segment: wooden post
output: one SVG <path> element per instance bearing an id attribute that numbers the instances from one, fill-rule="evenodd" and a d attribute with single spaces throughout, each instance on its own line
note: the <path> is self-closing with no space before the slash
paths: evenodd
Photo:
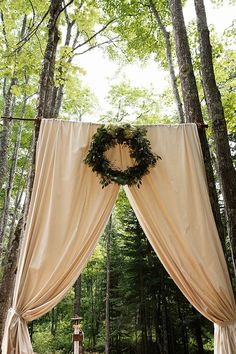
<path id="1" fill-rule="evenodd" d="M 73 324 L 73 353 L 76 354 L 84 354 L 84 347 L 83 343 L 84 339 L 84 334 L 81 327 L 80 321 L 82 318 L 76 315 L 76 316 L 71 319 Z"/>

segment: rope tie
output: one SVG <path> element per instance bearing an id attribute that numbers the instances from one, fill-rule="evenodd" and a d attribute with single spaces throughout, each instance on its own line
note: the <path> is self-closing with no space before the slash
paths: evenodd
<path id="1" fill-rule="evenodd" d="M 21 318 L 21 316 L 17 311 L 15 308 L 11 307 L 8 311 L 10 314 L 15 315 L 16 315 L 16 316 Z"/>

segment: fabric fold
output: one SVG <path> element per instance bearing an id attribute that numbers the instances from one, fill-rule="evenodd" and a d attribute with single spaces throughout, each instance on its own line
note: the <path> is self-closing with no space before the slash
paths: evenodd
<path id="1" fill-rule="evenodd" d="M 12 307 L 18 310 L 9 312 L 5 328 L 4 340 L 2 350 L 2 354 L 29 354 L 33 353 L 27 328 L 26 322 L 36 319 L 52 309 L 65 295 L 76 280 L 89 259 L 108 220 L 117 196 L 119 185 L 111 185 L 103 190 L 97 177 L 83 161 L 90 145 L 92 136 L 96 131 L 97 126 L 92 124 L 75 123 L 52 120 L 42 120 L 40 134 L 38 143 L 36 171 L 25 235 L 22 245 L 15 285 Z M 16 313 L 20 314 L 20 318 Z"/>
<path id="2" fill-rule="evenodd" d="M 125 187 L 125 191 L 139 221 L 153 248 L 167 271 L 185 296 L 195 308 L 211 321 L 220 325 L 232 321 L 236 318 L 236 306 L 227 267 L 214 220 L 210 204 L 204 166 L 197 128 L 193 125 L 181 125 L 171 129 L 167 126 L 162 126 L 157 129 L 153 126 L 148 128 L 148 136 L 152 145 L 152 150 L 162 157 L 156 168 L 151 170 L 150 174 L 144 177 L 140 190 L 133 187 Z M 233 332 L 234 325 L 229 325 L 225 327 L 218 327 L 215 336 L 215 354 L 235 354 L 236 336 Z"/>
<path id="3" fill-rule="evenodd" d="M 31 345 L 31 340 L 29 335 L 27 323 L 14 308 L 9 308 L 8 313 L 5 325 L 5 331 L 2 344 L 2 353 L 12 354 L 16 352 L 23 354 L 34 354 Z"/>
<path id="4" fill-rule="evenodd" d="M 220 325 L 218 324 L 214 324 L 214 354 L 235 354 L 236 352 L 236 318 L 235 320 L 228 324 L 223 325 L 225 324 Z"/>
<path id="5" fill-rule="evenodd" d="M 22 244 L 15 284 L 12 308 L 8 311 L 2 348 L 2 354 L 33 354 L 27 326 L 27 322 L 38 318 L 52 309 L 65 295 L 77 278 L 88 261 L 109 218 L 119 190 L 119 185 L 112 184 L 103 189 L 96 175 L 84 162 L 92 137 L 100 125 L 56 120 L 42 120 L 38 144 L 36 170 L 34 184 L 25 234 Z M 138 219 L 153 248 L 168 272 L 182 292 L 195 308 L 215 324 L 215 354 L 236 354 L 236 341 L 235 330 L 236 306 L 226 264 L 211 209 L 197 128 L 193 123 L 180 125 L 164 125 L 148 126 L 147 131 L 153 152 L 161 156 L 162 160 L 143 178 L 141 187 L 125 187 L 126 193 Z M 108 151 L 108 157 L 122 167 L 130 165 L 131 161 L 128 150 L 118 145 Z"/>

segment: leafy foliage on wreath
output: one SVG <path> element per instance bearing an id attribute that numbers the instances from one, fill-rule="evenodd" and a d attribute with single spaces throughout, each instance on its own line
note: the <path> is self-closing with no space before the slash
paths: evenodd
<path id="1" fill-rule="evenodd" d="M 124 124 L 119 126 L 110 124 L 106 126 L 102 125 L 94 135 L 87 155 L 84 161 L 91 167 L 93 172 L 96 172 L 99 177 L 103 188 L 107 186 L 112 182 L 114 182 L 120 185 L 137 185 L 138 189 L 142 183 L 141 181 L 143 176 L 148 174 L 150 167 L 154 167 L 160 157 L 152 152 L 150 142 L 146 137 L 147 130 L 143 127 L 139 126 L 133 126 L 129 124 Z M 130 167 L 123 171 L 117 168 L 113 167 L 111 162 L 105 157 L 105 152 L 111 148 L 115 147 L 118 144 L 129 147 L 130 157 L 135 160 L 135 165 Z"/>

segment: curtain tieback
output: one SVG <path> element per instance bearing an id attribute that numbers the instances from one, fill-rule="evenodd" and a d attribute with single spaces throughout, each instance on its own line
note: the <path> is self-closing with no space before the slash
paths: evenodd
<path id="1" fill-rule="evenodd" d="M 10 315 L 11 313 L 12 317 L 14 315 L 20 318 L 21 318 L 21 316 L 17 311 L 15 308 L 11 307 L 8 311 Z"/>
<path id="2" fill-rule="evenodd" d="M 234 319 L 220 323 L 216 323 L 214 324 L 220 327 L 226 327 L 233 324 L 236 324 L 236 318 Z"/>

